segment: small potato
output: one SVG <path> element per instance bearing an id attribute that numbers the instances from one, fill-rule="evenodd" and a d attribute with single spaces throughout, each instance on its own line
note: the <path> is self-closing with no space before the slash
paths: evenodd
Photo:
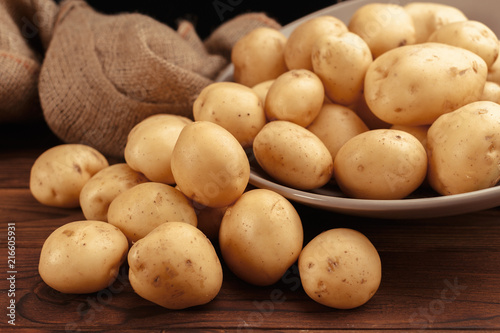
<path id="1" fill-rule="evenodd" d="M 339 36 L 331 35 L 326 35 L 318 38 L 312 48 L 312 58 L 313 70 L 320 78 L 324 85 L 326 95 L 332 102 L 344 105 L 350 105 L 360 98 L 362 94 L 365 74 L 369 66 L 373 60 L 370 49 L 367 44 L 362 38 L 352 32 L 347 32 Z"/>
<path id="2" fill-rule="evenodd" d="M 143 298 L 168 309 L 183 309 L 208 303 L 216 297 L 222 285 L 223 277 L 222 267 L 214 247 L 207 237 L 198 229 L 192 225 L 180 222 L 171 222 L 162 224 L 153 230 L 145 237 L 135 243 L 130 249 L 128 256 L 130 284 L 136 293 Z"/>
<path id="3" fill-rule="evenodd" d="M 325 104 L 322 108 L 321 112 L 313 122 L 307 129 L 317 136 L 325 145 L 328 149 L 333 159 L 335 159 L 336 154 L 343 144 L 353 137 L 369 130 L 369 129 L 360 117 L 352 110 L 344 106 L 336 104 Z"/>
<path id="4" fill-rule="evenodd" d="M 387 52 L 373 61 L 366 74 L 364 95 L 369 108 L 377 117 L 388 123 L 398 125 L 429 125 L 441 115 L 454 110 L 473 101 L 477 101 L 482 95 L 487 76 L 488 69 L 483 59 L 477 55 L 465 49 L 440 43 L 425 43 L 421 44 L 404 46 Z"/>
<path id="5" fill-rule="evenodd" d="M 161 183 L 151 182 L 147 182 L 135 186 L 121 193 L 113 200 L 109 206 L 107 217 L 107 221 L 120 229 L 125 235 L 131 244 L 144 237 L 151 231 L 159 225 L 163 223 L 175 221 L 188 223 L 197 227 L 197 217 L 194 209 L 191 203 L 180 191 L 169 185 Z"/>
<path id="6" fill-rule="evenodd" d="M 495 82 L 487 81 L 484 88 L 483 93 L 480 99 L 482 101 L 489 101 L 497 103 L 500 103 L 500 84 L 499 84 Z"/>
<path id="7" fill-rule="evenodd" d="M 412 18 L 405 10 L 403 6 L 393 3 L 369 3 L 358 8 L 352 16 L 348 24 L 349 31 L 359 35 L 368 45 L 374 58 L 378 57 L 389 50 L 402 46 L 416 44 L 416 33 Z"/>
<path id="8" fill-rule="evenodd" d="M 301 282 L 307 295 L 315 301 L 326 306 L 339 309 L 351 309 L 361 306 L 370 300 L 377 291 L 380 285 L 382 272 L 382 264 L 377 250 L 366 236 L 355 230 L 344 228 L 335 228 L 323 232 L 312 239 L 303 249 L 298 260 L 298 265 Z"/>
<path id="9" fill-rule="evenodd" d="M 423 147 L 425 148 L 427 144 L 427 133 L 430 126 L 430 125 L 411 126 L 405 125 L 393 125 L 389 128 L 392 129 L 404 131 L 412 135 L 418 139 L 422 144 Z"/>
<path id="10" fill-rule="evenodd" d="M 264 106 L 259 96 L 252 88 L 233 82 L 215 82 L 204 88 L 196 99 L 193 106 L 193 115 L 195 121 L 209 121 L 217 124 L 221 126 L 231 133 L 240 143 L 245 149 L 251 146 L 256 135 L 267 121 Z"/>
<path id="11" fill-rule="evenodd" d="M 303 233 L 301 219 L 292 204 L 285 198 L 274 191 L 263 189 L 255 189 L 244 193 L 236 202 L 226 210 L 220 226 L 219 237 L 219 243 L 224 261 L 235 275 L 247 282 L 255 285 L 266 286 L 276 283 L 297 259 L 302 248 L 303 240 Z"/>
<path id="12" fill-rule="evenodd" d="M 237 200 L 247 187 L 250 175 L 250 163 L 242 146 L 232 134 L 221 126 L 207 121 L 195 121 L 184 128 L 179 137 L 173 151 L 171 165 L 174 178 L 179 189 L 190 199 L 202 205 L 216 208 L 227 206 Z"/>
<path id="13" fill-rule="evenodd" d="M 488 68 L 487 81 L 496 82 L 494 83 L 500 84 L 500 55 L 493 64 Z M 500 43 L 499 41 L 499 45 L 500 47 Z"/>
<path id="14" fill-rule="evenodd" d="M 268 80 L 255 85 L 252 88 L 257 94 L 260 98 L 262 102 L 262 105 L 265 105 L 265 101 L 267 94 L 268 91 L 270 87 L 274 82 L 276 80 L 272 79 L 274 80 Z"/>
<path id="15" fill-rule="evenodd" d="M 143 174 L 132 169 L 125 163 L 118 163 L 109 166 L 96 173 L 83 187 L 80 193 L 80 205 L 85 218 L 89 220 L 97 220 L 107 222 L 107 215 L 109 206 L 114 199 L 121 193 L 134 186 L 143 183 L 150 182 Z"/>
<path id="16" fill-rule="evenodd" d="M 443 26 L 437 30 L 429 37 L 428 42 L 442 43 L 459 47 L 466 49 L 480 56 L 486 63 L 488 67 L 492 66 L 499 54 L 499 41 L 495 33 L 483 23 L 471 20 L 454 22 Z"/>
<path id="17" fill-rule="evenodd" d="M 258 163 L 264 170 L 268 174 L 279 182 L 283 184 L 297 189 L 308 190 L 320 187 L 328 183 L 332 175 L 333 159 L 327 147 L 315 134 L 303 127 L 288 121 L 273 121 L 265 125 L 254 141 L 253 152 Z"/>
<path id="18" fill-rule="evenodd" d="M 170 166 L 172 150 L 183 127 L 192 121 L 191 119 L 181 116 L 170 114 L 158 114 L 149 117 L 137 124 L 129 133 L 124 152 L 124 157 L 127 164 L 134 170 L 142 173 L 151 181 L 156 182 L 160 182 L 173 185 L 174 181 Z"/>
<path id="19" fill-rule="evenodd" d="M 96 292 L 105 288 L 115 281 L 121 265 L 125 261 L 129 247 L 127 239 L 119 229 L 105 222 L 99 221 L 86 220 L 67 223 L 53 231 L 45 241 L 41 251 L 38 270 L 43 281 L 52 288 L 63 293 L 83 294 Z"/>
<path id="20" fill-rule="evenodd" d="M 109 165 L 105 156 L 90 146 L 79 144 L 63 144 L 51 148 L 42 153 L 35 161 L 31 169 L 29 186 L 31 193 L 36 200 L 45 205 L 50 206 L 66 208 L 75 208 L 79 206 L 79 200 L 80 192 L 86 182 L 96 173 Z"/>
<path id="21" fill-rule="evenodd" d="M 264 109 L 268 120 L 285 120 L 293 122 L 301 126 L 306 127 L 314 120 L 320 111 L 325 99 L 325 93 L 323 84 L 319 77 L 313 72 L 305 69 L 295 69 L 287 72 L 278 77 L 270 87 L 266 97 Z"/>
<path id="22" fill-rule="evenodd" d="M 403 6 L 405 10 L 412 18 L 414 23 L 416 35 L 416 43 L 422 43 L 426 42 L 432 33 L 443 26 L 449 23 L 461 21 L 466 21 L 467 19 L 466 15 L 460 10 L 453 6 L 438 3 L 420 2 L 411 2 Z"/>
<path id="23" fill-rule="evenodd" d="M 251 31 L 236 42 L 233 47 L 231 53 L 231 60 L 234 67 L 233 77 L 235 82 L 251 87 L 264 81 L 274 79 L 288 70 L 284 58 L 284 50 L 287 38 L 283 33 L 278 30 L 267 27 L 259 27 Z"/>
<path id="24" fill-rule="evenodd" d="M 429 129 L 427 146 L 429 159 L 429 168 L 428 175 L 429 183 L 434 190 L 443 195 L 459 194 L 492 187 L 500 180 L 500 104 L 488 101 L 477 101 L 469 104 L 442 116 L 433 123 Z"/>
<path id="25" fill-rule="evenodd" d="M 284 51 L 284 58 L 288 69 L 303 69 L 312 70 L 311 52 L 312 46 L 318 37 L 324 35 L 340 35 L 348 31 L 348 29 L 344 22 L 333 16 L 326 15 L 317 17 L 304 21 L 295 28 L 293 30 L 289 36 Z"/>
<path id="26" fill-rule="evenodd" d="M 334 161 L 334 178 L 342 191 L 347 196 L 360 199 L 376 199 L 380 200 L 401 199 L 409 195 L 421 185 L 425 179 L 427 170 L 427 157 L 425 149 L 417 138 L 405 131 L 386 129 L 377 129 L 362 133 L 347 141 L 339 150 Z"/>

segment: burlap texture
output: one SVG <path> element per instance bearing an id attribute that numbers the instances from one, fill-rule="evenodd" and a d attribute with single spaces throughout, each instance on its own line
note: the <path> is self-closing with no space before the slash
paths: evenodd
<path id="1" fill-rule="evenodd" d="M 192 118 L 192 105 L 201 89 L 212 82 L 217 75 L 229 62 L 230 50 L 235 41 L 249 31 L 260 26 L 269 26 L 279 28 L 279 24 L 265 15 L 257 13 L 242 15 L 218 27 L 205 42 L 201 41 L 190 22 L 182 22 L 176 30 L 145 15 L 134 13 L 107 15 L 97 12 L 81 0 L 65 0 L 60 6 L 53 34 L 43 62 L 39 78 L 39 94 L 45 120 L 54 133 L 65 142 L 89 144 L 106 155 L 118 157 L 122 156 L 127 136 L 132 127 L 147 116 L 159 113 L 177 114 Z"/>

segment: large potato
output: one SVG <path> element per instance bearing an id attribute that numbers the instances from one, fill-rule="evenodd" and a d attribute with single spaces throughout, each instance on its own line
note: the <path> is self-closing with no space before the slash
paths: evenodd
<path id="1" fill-rule="evenodd" d="M 335 228 L 323 232 L 315 237 L 305 246 L 300 255 L 298 262 L 299 273 L 303 288 L 309 297 L 320 304 L 339 309 L 350 309 L 358 307 L 369 301 L 377 291 L 381 282 L 382 268 L 380 257 L 376 249 L 368 238 L 360 232 L 345 228 Z"/>
<path id="2" fill-rule="evenodd" d="M 160 225 L 143 238 L 135 243 L 130 249 L 128 257 L 130 283 L 135 292 L 141 297 L 168 309 L 182 309 L 198 305 L 206 304 L 215 298 L 219 292 L 222 285 L 223 273 L 220 261 L 213 246 L 207 237 L 198 229 L 192 225 L 181 222 L 171 222 Z"/>
<path id="3" fill-rule="evenodd" d="M 246 154 L 242 146 L 232 134 L 221 126 L 207 121 L 196 121 L 184 127 L 173 150 L 171 165 L 173 174 L 178 188 L 190 199 L 202 205 L 213 207 L 223 207 L 232 203 L 242 195 L 248 184 L 250 173 L 250 165 Z"/>
<path id="4" fill-rule="evenodd" d="M 441 115 L 454 110 L 473 101 L 477 101 L 482 95 L 487 76 L 488 68 L 483 59 L 470 51 L 457 47 L 439 43 L 424 43 L 397 48 L 387 52 L 373 61 L 368 70 L 365 79 L 365 89 L 364 93 L 367 105 L 374 114 L 387 123 L 401 125 L 429 125 Z"/>
<path id="5" fill-rule="evenodd" d="M 61 292 L 82 294 L 96 292 L 107 287 L 115 280 L 118 275 L 120 267 L 126 258 L 129 247 L 127 239 L 118 228 L 106 222 L 87 220 L 71 222 L 61 226 L 52 232 L 45 241 L 41 250 L 38 270 L 43 281 L 52 288 Z"/>
<path id="6" fill-rule="evenodd" d="M 342 191 L 348 196 L 353 198 L 386 200 L 391 199 L 401 199 L 409 195 L 421 185 L 425 179 L 427 170 L 427 159 L 426 150 L 417 138 L 405 131 L 386 129 L 376 129 L 359 134 L 348 141 L 339 149 L 334 161 L 334 178 Z"/>
<path id="7" fill-rule="evenodd" d="M 267 121 L 263 103 L 259 95 L 251 88 L 241 84 L 233 82 L 216 82 L 209 85 L 202 90 L 194 102 L 193 107 L 193 115 L 195 121 L 209 121 L 217 124 L 221 126 L 231 133 L 240 143 L 245 149 L 251 146 L 256 135 Z"/>
<path id="8" fill-rule="evenodd" d="M 244 193 L 236 202 L 226 210 L 220 226 L 219 237 L 219 243 L 224 261 L 234 274 L 249 283 L 262 286 L 273 284 L 279 280 L 290 266 L 296 261 L 302 248 L 303 240 L 303 233 L 301 219 L 292 204 L 285 198 L 276 192 L 264 189 L 255 189 Z"/>
<path id="9" fill-rule="evenodd" d="M 154 182 L 160 182 L 168 184 L 174 184 L 174 181 L 170 166 L 172 150 L 183 127 L 193 120 L 182 116 L 169 114 L 158 114 L 149 117 L 137 124 L 129 133 L 124 151 L 124 157 L 126 162 L 132 169 L 142 173 L 150 180 Z"/>
<path id="10" fill-rule="evenodd" d="M 42 153 L 35 161 L 31 169 L 29 187 L 34 198 L 42 204 L 50 206 L 69 208 L 74 208 L 79 206 L 79 201 L 80 191 L 88 180 L 101 169 L 106 168 L 109 164 L 105 156 L 95 149 L 89 146 L 80 144 L 63 144 L 51 148 Z"/>
<path id="11" fill-rule="evenodd" d="M 288 121 L 272 121 L 264 126 L 255 139 L 253 149 L 255 157 L 259 165 L 272 177 L 282 184 L 298 189 L 307 190 L 317 188 L 323 186 L 330 180 L 332 175 L 333 159 L 328 149 L 325 145 L 315 134 L 303 127 Z"/>
<path id="12" fill-rule="evenodd" d="M 231 60 L 234 66 L 234 71 L 233 76 L 235 82 L 251 87 L 264 81 L 274 79 L 288 70 L 284 58 L 284 50 L 287 38 L 283 33 L 278 30 L 267 27 L 259 27 L 251 31 L 236 42 L 233 47 L 231 53 Z"/>
<path id="13" fill-rule="evenodd" d="M 428 180 L 430 184 L 439 194 L 446 195 L 464 193 L 487 188 L 495 185 L 500 180 L 500 104 L 488 101 L 478 101 L 464 106 L 450 113 L 443 115 L 432 124 L 428 131 L 428 138 L 427 145 L 429 160 Z"/>
<path id="14" fill-rule="evenodd" d="M 144 237 L 151 231 L 159 225 L 163 223 L 175 221 L 188 223 L 197 227 L 197 217 L 194 209 L 191 203 L 180 191 L 169 185 L 161 183 L 151 182 L 146 183 L 139 184 L 121 193 L 113 200 L 109 206 L 107 217 L 107 221 L 120 229 L 131 243 L 135 242 Z"/>

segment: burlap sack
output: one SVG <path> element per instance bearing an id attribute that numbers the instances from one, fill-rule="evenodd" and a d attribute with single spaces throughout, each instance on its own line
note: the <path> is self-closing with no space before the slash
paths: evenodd
<path id="1" fill-rule="evenodd" d="M 219 72 L 228 64 L 230 49 L 236 40 L 249 31 L 260 26 L 280 27 L 278 23 L 263 14 L 245 14 L 222 25 L 204 42 L 200 40 L 193 26 L 187 22 L 182 22 L 176 30 L 147 16 L 135 13 L 126 13 L 115 15 L 107 15 L 97 12 L 81 0 L 67 0 L 60 4 L 60 10 L 56 20 L 53 36 L 45 56 L 39 79 L 39 93 L 44 116 L 51 130 L 65 142 L 82 143 L 91 145 L 106 155 L 116 157 L 122 156 L 128 133 L 134 125 L 149 115 L 160 113 L 178 114 L 192 118 L 192 104 L 202 88 L 211 83 Z"/>

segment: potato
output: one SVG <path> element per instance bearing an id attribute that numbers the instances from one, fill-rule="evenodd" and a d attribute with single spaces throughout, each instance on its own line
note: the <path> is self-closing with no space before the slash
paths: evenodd
<path id="1" fill-rule="evenodd" d="M 339 309 L 351 309 L 361 306 L 370 300 L 377 291 L 381 282 L 382 268 L 380 257 L 377 250 L 366 236 L 356 230 L 345 228 L 335 228 L 323 232 L 313 238 L 303 249 L 298 260 L 299 273 L 303 288 L 308 296 L 315 301 L 326 306 Z"/>
<path id="2" fill-rule="evenodd" d="M 285 45 L 284 54 L 285 62 L 289 70 L 296 69 L 303 69 L 312 70 L 311 52 L 312 46 L 318 37 L 324 35 L 340 35 L 348 31 L 346 24 L 338 18 L 329 15 L 325 15 L 306 20 L 301 23 L 291 32 Z"/>
<path id="3" fill-rule="evenodd" d="M 236 202 L 226 210 L 220 226 L 219 237 L 219 244 L 224 261 L 234 274 L 243 280 L 254 285 L 265 286 L 276 283 L 297 259 L 302 248 L 303 240 L 303 231 L 300 217 L 291 203 L 285 198 L 276 192 L 265 189 L 254 189 L 243 194 Z"/>
<path id="4" fill-rule="evenodd" d="M 405 125 L 429 125 L 441 115 L 454 110 L 471 102 L 476 101 L 481 97 L 486 80 L 488 69 L 483 59 L 470 51 L 457 47 L 439 43 L 425 43 L 414 45 L 409 45 L 391 50 L 373 61 L 366 74 L 364 95 L 369 108 L 377 117 L 390 124 Z"/>
<path id="5" fill-rule="evenodd" d="M 232 134 L 221 126 L 207 121 L 196 121 L 184 127 L 173 150 L 171 163 L 173 175 L 179 189 L 190 199 L 202 205 L 215 208 L 227 206 L 237 200 L 247 187 L 250 175 L 250 163 L 242 146 Z"/>
<path id="6" fill-rule="evenodd" d="M 197 227 L 197 217 L 194 209 L 191 203 L 180 191 L 169 185 L 161 183 L 151 182 L 147 182 L 135 186 L 117 195 L 110 205 L 108 210 L 107 221 L 120 229 L 131 243 L 135 242 L 144 237 L 151 231 L 159 225 L 163 223 L 175 221 L 188 223 Z"/>
<path id="7" fill-rule="evenodd" d="M 404 131 L 412 135 L 418 139 L 421 143 L 424 148 L 426 147 L 427 143 L 427 133 L 430 126 L 430 125 L 411 126 L 405 125 L 393 125 L 389 128 L 391 129 Z"/>
<path id="8" fill-rule="evenodd" d="M 265 105 L 265 101 L 267 94 L 268 91 L 271 85 L 274 83 L 275 79 L 271 79 L 273 80 L 268 80 L 255 85 L 252 88 L 257 94 L 260 98 L 262 102 L 262 105 Z"/>
<path id="9" fill-rule="evenodd" d="M 265 172 L 279 182 L 290 187 L 303 190 L 308 190 L 320 187 L 326 184 L 330 179 L 332 175 L 333 159 L 326 146 L 315 134 L 303 127 L 288 121 L 280 121 L 278 120 L 267 123 L 255 139 L 253 149 L 254 155 L 258 164 L 262 167 Z"/>
<path id="10" fill-rule="evenodd" d="M 487 188 L 494 186 L 500 180 L 500 139 L 499 135 L 500 129 L 500 104 L 488 101 L 477 101 L 469 104 L 442 116 L 433 123 L 429 129 L 427 146 L 429 159 L 429 168 L 428 175 L 429 183 L 434 190 L 443 195 L 459 194 Z"/>
<path id="11" fill-rule="evenodd" d="M 495 33 L 483 23 L 471 20 L 454 22 L 443 26 L 437 30 L 428 38 L 428 42 L 442 43 L 459 47 L 466 49 L 478 55 L 485 61 L 488 67 L 492 66 L 499 54 L 499 41 Z"/>
<path id="12" fill-rule="evenodd" d="M 158 114 L 149 117 L 137 124 L 129 133 L 124 151 L 124 157 L 127 164 L 134 170 L 142 173 L 151 181 L 156 182 L 160 182 L 173 185 L 174 181 L 170 166 L 172 150 L 183 127 L 193 120 L 182 116 L 170 114 Z"/>
<path id="13" fill-rule="evenodd" d="M 70 208 L 74 208 L 79 206 L 79 200 L 80 192 L 85 183 L 96 173 L 109 165 L 105 156 L 95 149 L 89 146 L 81 144 L 62 144 L 51 148 L 43 152 L 35 161 L 31 168 L 29 185 L 31 193 L 36 200 L 44 205 L 57 207 Z"/>
<path id="14" fill-rule="evenodd" d="M 231 53 L 231 60 L 234 67 L 233 77 L 235 82 L 251 87 L 264 81 L 274 79 L 288 70 L 284 58 L 284 50 L 287 38 L 281 31 L 268 27 L 259 27 L 252 30 L 236 42 L 233 47 Z"/>
<path id="15" fill-rule="evenodd" d="M 427 170 L 427 158 L 425 149 L 417 138 L 405 131 L 386 129 L 377 129 L 359 134 L 348 141 L 339 149 L 334 161 L 334 178 L 342 191 L 347 196 L 360 199 L 377 199 L 381 200 L 396 199 L 401 199 L 409 195 L 421 185 L 425 179 Z"/>
<path id="16" fill-rule="evenodd" d="M 466 15 L 460 10 L 453 6 L 438 3 L 420 2 L 411 2 L 403 6 L 405 11 L 412 17 L 416 34 L 416 43 L 422 43 L 426 42 L 432 33 L 443 26 L 449 23 L 462 21 L 466 21 L 467 19 Z"/>
<path id="17" fill-rule="evenodd" d="M 322 108 L 320 113 L 313 122 L 307 129 L 317 136 L 325 145 L 328 149 L 333 159 L 334 159 L 338 151 L 343 144 L 353 137 L 361 133 L 368 131 L 369 129 L 360 117 L 352 110 L 344 106 L 336 104 L 325 104 Z"/>
<path id="18" fill-rule="evenodd" d="M 496 82 L 494 83 L 500 84 L 500 55 L 493 64 L 488 68 L 487 81 Z M 500 41 L 499 44 L 500 46 Z"/>
<path id="19" fill-rule="evenodd" d="M 126 258 L 129 247 L 126 238 L 118 228 L 105 222 L 99 221 L 86 220 L 67 223 L 59 227 L 50 234 L 43 244 L 40 255 L 38 271 L 43 281 L 52 288 L 63 293 L 83 294 L 96 292 L 107 287 L 114 282 L 119 272 L 120 267 Z"/>
<path id="20" fill-rule="evenodd" d="M 484 87 L 483 93 L 480 99 L 482 101 L 489 101 L 497 103 L 500 103 L 500 84 L 499 84 L 495 82 L 487 81 Z"/>
<path id="21" fill-rule="evenodd" d="M 355 112 L 363 121 L 367 125 L 369 129 L 377 129 L 390 128 L 392 124 L 390 124 L 377 117 L 368 106 L 365 97 L 363 93 L 363 96 L 350 106 L 348 107 L 350 108 L 355 111 Z"/>
<path id="22" fill-rule="evenodd" d="M 416 42 L 416 33 L 412 18 L 405 10 L 403 6 L 393 3 L 370 3 L 364 5 L 357 9 L 351 17 L 348 26 L 350 31 L 360 36 L 368 45 L 374 58 L 378 57 L 384 53 L 390 50 L 401 46 L 415 44 Z"/>
<path id="23" fill-rule="evenodd" d="M 373 59 L 371 53 L 370 49 L 367 44 L 362 38 L 352 32 L 347 32 L 339 36 L 331 35 L 326 35 L 318 38 L 312 48 L 312 63 L 314 73 L 318 75 L 324 85 L 326 95 L 332 102 L 344 105 L 350 105 L 359 99 L 362 94 L 365 74 Z"/>
<path id="24" fill-rule="evenodd" d="M 295 69 L 287 72 L 279 76 L 270 87 L 266 96 L 265 105 L 264 109 L 268 120 L 285 120 L 293 122 L 301 126 L 306 127 L 316 118 L 324 102 L 325 96 L 325 92 L 323 84 L 319 77 L 314 72 L 304 69 Z"/>
<path id="25" fill-rule="evenodd" d="M 132 169 L 125 163 L 118 163 L 109 166 L 101 170 L 85 183 L 80 193 L 80 205 L 83 213 L 86 219 L 91 220 L 107 221 L 107 215 L 109 206 L 114 199 L 121 193 L 134 186 L 149 181 L 143 174 Z"/>
<path id="26" fill-rule="evenodd" d="M 159 225 L 145 237 L 136 242 L 130 249 L 128 257 L 130 283 L 135 292 L 143 298 L 168 309 L 183 309 L 208 303 L 216 297 L 222 285 L 223 277 L 222 267 L 216 252 L 211 242 L 199 229 L 187 223 L 179 222 L 170 222 Z"/>
<path id="27" fill-rule="evenodd" d="M 193 109 L 194 121 L 209 121 L 220 125 L 232 134 L 245 149 L 252 145 L 254 138 L 267 121 L 264 106 L 259 96 L 252 88 L 233 82 L 215 82 L 204 88 L 194 102 Z"/>

